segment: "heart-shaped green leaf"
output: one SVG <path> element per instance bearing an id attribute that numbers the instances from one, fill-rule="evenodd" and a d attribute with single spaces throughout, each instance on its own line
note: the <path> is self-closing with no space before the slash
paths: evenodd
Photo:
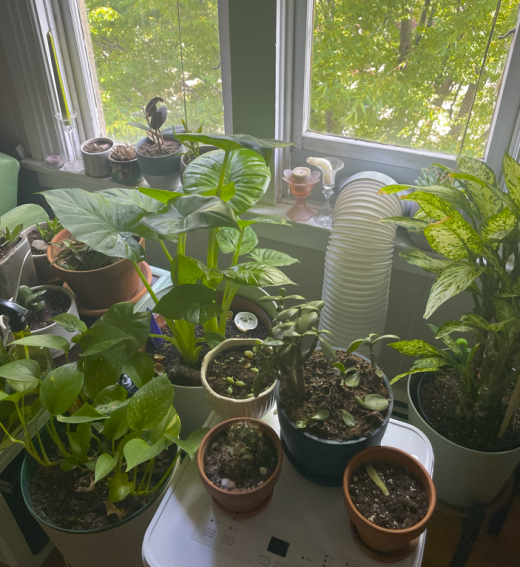
<path id="1" fill-rule="evenodd" d="M 295 258 L 293 258 L 287 254 L 275 250 L 256 248 L 249 254 L 255 261 L 274 266 L 287 266 L 292 265 L 300 262 Z"/>
<path id="2" fill-rule="evenodd" d="M 197 195 L 186 195 L 168 203 L 166 212 L 154 213 L 147 214 L 142 218 L 141 223 L 158 234 L 162 238 L 194 231 L 225 227 L 238 228 L 234 212 L 229 204 L 216 197 L 205 197 Z"/>
<path id="3" fill-rule="evenodd" d="M 382 396 L 378 394 L 370 394 L 363 396 L 357 396 L 356 401 L 360 407 L 370 410 L 375 411 L 383 411 L 387 409 L 389 405 L 389 401 Z"/>
<path id="4" fill-rule="evenodd" d="M 124 334 L 133 338 L 135 342 L 134 347 L 127 350 L 126 355 L 131 355 L 145 343 L 148 337 L 150 330 L 150 323 L 151 313 L 146 311 L 134 312 L 134 305 L 128 302 L 122 302 L 112 305 L 107 311 L 93 326 L 93 328 L 100 325 L 115 327 L 124 333 Z"/>
<path id="5" fill-rule="evenodd" d="M 347 427 L 351 428 L 355 427 L 356 424 L 355 419 L 349 412 L 343 409 L 341 409 L 342 418 L 344 422 Z"/>
<path id="6" fill-rule="evenodd" d="M 140 432 L 148 430 L 152 428 L 160 422 L 164 418 L 173 402 L 174 394 L 174 389 L 168 378 L 163 374 L 149 382 L 137 391 L 131 399 L 128 405 L 127 417 L 129 426 L 136 431 Z"/>
<path id="7" fill-rule="evenodd" d="M 78 370 L 76 363 L 70 363 L 55 369 L 42 380 L 40 390 L 40 398 L 43 408 L 55 415 L 60 415 L 66 412 L 71 405 L 75 402 L 81 390 L 83 383 L 83 373 Z"/>
<path id="8" fill-rule="evenodd" d="M 270 171 L 261 156 L 249 149 L 240 149 L 230 154 L 224 176 L 224 184 L 234 183 L 236 193 L 228 202 L 235 214 L 240 215 L 256 204 L 266 192 L 270 181 Z M 201 194 L 218 187 L 224 160 L 224 151 L 214 151 L 200 156 L 189 165 L 184 174 L 184 192 L 190 194 Z"/>
<path id="9" fill-rule="evenodd" d="M 95 477 L 94 482 L 97 483 L 108 475 L 116 466 L 118 462 L 118 456 L 113 456 L 108 453 L 103 453 L 97 458 L 95 465 Z"/>
<path id="10" fill-rule="evenodd" d="M 129 495 L 133 488 L 133 483 L 129 481 L 128 474 L 124 473 L 119 473 L 110 481 L 109 488 L 109 498 L 110 502 L 117 502 L 121 501 Z"/>
<path id="11" fill-rule="evenodd" d="M 135 385 L 140 388 L 154 377 L 154 364 L 151 358 L 145 352 L 138 351 L 130 358 L 123 363 L 123 370 L 130 378 Z"/>
<path id="12" fill-rule="evenodd" d="M 110 413 L 110 418 L 103 423 L 103 433 L 109 440 L 116 440 L 124 436 L 128 432 L 129 428 L 127 417 L 129 399 L 123 402 L 115 409 Z"/>
<path id="13" fill-rule="evenodd" d="M 161 299 L 154 309 L 154 311 L 169 319 L 178 320 L 182 319 L 195 325 L 204 323 L 219 315 L 222 311 L 221 305 L 214 303 L 218 294 L 213 290 L 202 285 L 190 284 L 186 284 L 175 287 L 165 295 Z"/>
<path id="14" fill-rule="evenodd" d="M 57 323 L 67 331 L 72 333 L 73 332 L 77 332 L 82 333 L 88 330 L 86 324 L 77 317 L 70 313 L 62 313 L 49 320 L 55 321 Z"/>
<path id="15" fill-rule="evenodd" d="M 177 199 L 182 196 L 182 193 L 167 190 L 155 189 L 151 188 L 139 187 L 138 189 L 140 193 L 158 201 L 163 204 L 167 204 L 171 200 Z"/>
<path id="16" fill-rule="evenodd" d="M 84 404 L 80 409 L 70 416 L 66 416 L 58 415 L 58 421 L 66 423 L 88 423 L 99 420 L 103 420 L 108 418 L 108 416 L 102 413 L 97 409 L 93 406 L 89 404 Z"/>
<path id="17" fill-rule="evenodd" d="M 202 441 L 208 432 L 209 432 L 210 428 L 202 428 L 190 434 L 186 440 L 182 440 L 178 438 L 173 437 L 169 434 L 165 434 L 165 436 L 173 441 L 183 450 L 188 454 L 191 460 L 193 460 L 194 456 L 198 449 Z"/>
<path id="18" fill-rule="evenodd" d="M 275 267 L 267 264 L 252 262 L 246 262 L 230 268 L 224 271 L 224 277 L 229 280 L 240 285 L 263 287 L 294 284 L 286 275 Z"/>
<path id="19" fill-rule="evenodd" d="M 235 253 L 238 248 L 240 242 L 239 257 L 252 251 L 258 243 L 258 237 L 251 227 L 246 227 L 244 230 L 241 242 L 240 241 L 241 231 L 231 228 L 222 228 L 217 235 L 217 239 L 220 249 L 224 254 Z"/>
<path id="20" fill-rule="evenodd" d="M 146 461 L 148 461 L 160 454 L 166 447 L 166 439 L 163 437 L 154 444 L 150 445 L 140 438 L 134 439 L 125 444 L 124 449 L 124 455 L 127 463 L 126 472 L 128 472 L 136 466 Z"/>
<path id="21" fill-rule="evenodd" d="M 60 350 L 67 352 L 70 350 L 70 344 L 68 340 L 63 337 L 57 335 L 44 334 L 40 335 L 33 335 L 22 338 L 12 342 L 11 344 L 30 346 L 49 348 Z"/>

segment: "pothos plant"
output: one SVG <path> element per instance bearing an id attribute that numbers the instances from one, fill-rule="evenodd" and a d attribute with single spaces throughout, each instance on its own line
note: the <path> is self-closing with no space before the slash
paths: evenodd
<path id="1" fill-rule="evenodd" d="M 411 231 L 423 232 L 430 245 L 443 258 L 436 258 L 418 250 L 411 250 L 400 253 L 407 261 L 437 275 L 426 306 L 425 318 L 429 318 L 448 299 L 466 290 L 472 295 L 474 304 L 473 313 L 464 315 L 459 321 L 447 321 L 439 327 L 429 325 L 436 338 L 441 340 L 447 348 L 438 348 L 421 340 L 402 341 L 389 345 L 403 354 L 418 358 L 409 371 L 394 378 L 393 382 L 409 374 L 428 371 L 451 376 L 460 388 L 460 410 L 470 416 L 482 415 L 492 407 L 500 406 L 504 398 L 509 401 L 497 436 L 504 436 L 520 397 L 520 298 L 520 165 L 506 152 L 501 167 L 508 192 L 501 190 L 492 169 L 478 159 L 458 157 L 456 171 L 434 164 L 414 192 L 400 198 L 416 202 L 420 208 L 413 218 L 393 217 L 382 221 L 396 223 Z M 452 333 L 473 333 L 475 345 L 470 349 L 465 341 L 455 340 Z M 394 193 L 410 187 L 396 185 L 383 188 L 383 193 Z"/>
<path id="2" fill-rule="evenodd" d="M 13 361 L 0 367 L 0 374 L 14 393 L 0 391 L 0 401 L 14 406 L 7 424 L 0 423 L 4 438 L 0 446 L 0 451 L 13 444 L 21 444 L 41 467 L 60 467 L 64 472 L 79 468 L 91 475 L 93 485 L 103 482 L 108 484 L 110 502 L 119 502 L 129 495 L 144 496 L 152 494 L 163 486 L 178 458 L 179 452 L 158 482 L 152 483 L 156 456 L 173 444 L 186 451 L 192 458 L 207 430 L 198 430 L 186 440 L 179 439 L 181 423 L 173 405 L 174 389 L 165 375 L 154 378 L 153 362 L 139 348 L 148 336 L 150 313 L 133 313 L 133 304 L 120 303 L 115 305 L 88 330 L 81 320 L 70 314 L 59 315 L 53 320 L 70 332 L 77 332 L 72 341 L 81 346 L 80 360 L 54 369 L 42 377 L 38 362 L 29 358 Z M 68 361 L 69 341 L 53 334 L 23 337 L 12 344 L 56 348 L 64 351 Z M 44 410 L 50 414 L 44 426 L 55 449 L 43 442 L 39 431 L 34 441 L 27 428 L 28 420 Z M 118 381 L 123 369 L 140 389 L 130 398 Z M 19 438 L 16 428 L 21 428 L 24 437 Z"/>
<path id="3" fill-rule="evenodd" d="M 101 253 L 131 260 L 155 303 L 154 310 L 165 318 L 172 335 L 164 338 L 171 341 L 180 352 L 185 365 L 197 366 L 201 342 L 205 341 L 212 346 L 223 340 L 229 307 L 240 286 L 272 286 L 293 283 L 278 268 L 298 261 L 285 254 L 272 250 L 256 248 L 258 239 L 252 228 L 255 223 L 287 224 L 284 218 L 266 216 L 244 219 L 240 217 L 259 201 L 267 190 L 270 179 L 269 162 L 274 148 L 291 145 L 277 140 L 262 140 L 246 135 L 225 136 L 190 133 L 175 136 L 181 142 L 208 143 L 221 149 L 203 155 L 191 162 L 184 173 L 184 188 L 180 193 L 146 188 L 136 190 L 113 189 L 91 193 L 75 189 L 62 189 L 44 194 L 63 225 L 78 239 Z M 142 236 L 158 241 L 171 267 L 173 289 L 159 301 L 137 264 L 144 259 L 144 251 L 137 239 Z M 208 234 L 206 262 L 186 256 L 187 234 L 205 230 Z M 219 269 L 219 253 L 233 254 L 230 268 Z M 223 279 L 226 283 L 221 304 L 217 303 L 217 287 Z M 197 340 L 195 333 L 195 325 L 204 325 L 205 337 Z M 176 243 L 176 254 L 172 255 L 165 244 L 169 241 Z M 251 255 L 249 261 L 239 262 L 247 254 Z"/>

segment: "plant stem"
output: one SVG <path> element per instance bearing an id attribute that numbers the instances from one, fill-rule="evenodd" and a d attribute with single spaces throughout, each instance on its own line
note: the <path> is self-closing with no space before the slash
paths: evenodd
<path id="1" fill-rule="evenodd" d="M 156 304 L 159 302 L 159 301 L 155 293 L 148 282 L 141 270 L 138 264 L 134 261 L 132 261 L 132 263 L 140 278 L 148 292 Z"/>
<path id="2" fill-rule="evenodd" d="M 510 400 L 503 420 L 498 434 L 498 438 L 502 438 L 505 433 L 507 429 L 513 413 L 517 406 L 520 398 L 520 374 Z"/>
<path id="3" fill-rule="evenodd" d="M 173 258 L 169 252 L 163 240 L 161 238 L 159 241 L 162 249 L 168 260 L 171 264 L 173 262 Z"/>
<path id="4" fill-rule="evenodd" d="M 54 418 L 51 414 L 50 418 L 49 423 L 50 430 L 52 433 L 51 437 L 58 447 L 62 456 L 66 458 L 70 456 L 70 454 L 68 453 L 60 439 L 55 427 L 54 422 Z"/>

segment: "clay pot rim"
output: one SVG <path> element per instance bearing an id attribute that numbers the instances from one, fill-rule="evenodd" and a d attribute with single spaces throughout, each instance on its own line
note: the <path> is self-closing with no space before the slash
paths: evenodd
<path id="1" fill-rule="evenodd" d="M 204 481 L 220 494 L 236 497 L 257 493 L 266 490 L 266 486 L 270 484 L 274 487 L 280 475 L 283 459 L 283 451 L 279 437 L 271 426 L 259 419 L 244 417 L 233 418 L 223 421 L 216 425 L 207 433 L 202 442 L 197 453 L 197 463 L 200 474 Z M 241 421 L 246 421 L 258 423 L 265 433 L 267 433 L 276 448 L 278 460 L 277 465 L 270 477 L 264 481 L 262 485 L 246 491 L 234 493 L 216 486 L 206 475 L 204 469 L 204 459 L 206 450 L 211 439 L 234 423 Z"/>
<path id="2" fill-rule="evenodd" d="M 278 379 L 274 380 L 272 385 L 267 389 L 259 394 L 258 398 L 235 399 L 220 395 L 213 390 L 206 379 L 206 373 L 208 365 L 223 348 L 222 345 L 229 342 L 239 343 L 245 346 L 246 343 L 254 345 L 262 342 L 258 339 L 250 338 L 229 338 L 222 342 L 206 354 L 203 360 L 201 368 L 201 381 L 204 388 L 209 390 L 215 398 L 229 402 L 240 404 L 246 404 L 271 394 L 276 387 Z M 218 353 L 214 351 L 219 351 Z"/>
<path id="3" fill-rule="evenodd" d="M 63 268 L 55 263 L 52 263 L 54 258 L 51 252 L 57 248 L 51 245 L 51 243 L 59 243 L 66 238 L 65 236 L 62 240 L 58 240 L 58 239 L 62 233 L 67 232 L 70 236 L 70 237 L 74 238 L 68 229 L 63 229 L 52 239 L 48 246 L 46 255 L 51 267 L 64 272 L 69 273 L 82 273 L 87 274 L 98 273 L 111 268 L 116 265 L 128 259 L 123 258 L 116 262 L 107 266 L 93 270 L 87 270 L 74 272 L 74 271 Z M 145 241 L 143 236 L 139 239 L 139 243 L 142 247 Z"/>
<path id="4" fill-rule="evenodd" d="M 434 512 L 436 503 L 436 491 L 432 478 L 421 463 L 407 452 L 390 446 L 376 446 L 368 447 L 361 451 L 350 460 L 345 470 L 343 478 L 343 490 L 344 496 L 349 504 L 348 512 L 354 514 L 356 518 L 374 530 L 382 534 L 392 534 L 403 535 L 417 533 L 422 533 Z M 424 486 L 429 488 L 431 495 L 429 501 L 428 511 L 422 520 L 409 528 L 394 530 L 381 527 L 371 522 L 360 513 L 351 499 L 348 487 L 350 478 L 356 468 L 365 462 L 371 461 L 392 462 L 391 453 L 404 455 L 408 460 L 418 466 L 421 473 L 420 479 Z M 378 453 L 381 453 L 382 458 L 378 458 Z M 415 471 L 410 471 L 416 477 Z"/>

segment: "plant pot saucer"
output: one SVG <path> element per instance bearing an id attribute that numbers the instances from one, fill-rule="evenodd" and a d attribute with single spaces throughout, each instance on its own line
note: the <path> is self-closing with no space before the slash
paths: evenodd
<path id="1" fill-rule="evenodd" d="M 293 466 L 298 472 L 302 476 L 307 480 L 315 484 L 328 487 L 337 487 L 342 486 L 343 481 L 343 477 L 325 477 L 308 470 L 295 460 L 288 448 L 281 433 L 280 435 L 281 444 L 285 455 Z"/>
<path id="2" fill-rule="evenodd" d="M 384 563 L 395 563 L 403 560 L 414 552 L 419 542 L 419 537 L 411 541 L 402 548 L 399 549 L 392 552 L 380 552 L 368 546 L 360 537 L 357 529 L 352 522 L 349 522 L 351 533 L 356 544 L 367 556 L 377 561 Z"/>
<path id="3" fill-rule="evenodd" d="M 100 317 L 108 311 L 108 308 L 104 309 L 91 309 L 82 304 L 76 295 L 75 296 L 76 302 L 80 315 L 92 317 Z M 135 295 L 126 301 L 135 305 L 146 294 L 147 290 L 141 280 L 138 289 Z M 152 280 L 152 272 L 150 266 L 145 262 L 141 262 L 140 267 L 149 285 Z M 68 290 L 72 291 L 67 283 L 63 283 L 63 287 Z"/>
<path id="4" fill-rule="evenodd" d="M 265 510 L 271 501 L 274 491 L 273 489 L 261 505 L 254 509 L 246 512 L 236 512 L 230 511 L 223 507 L 213 498 L 212 499 L 213 504 L 225 515 L 231 518 L 241 520 L 245 519 L 249 519 L 256 516 Z"/>

